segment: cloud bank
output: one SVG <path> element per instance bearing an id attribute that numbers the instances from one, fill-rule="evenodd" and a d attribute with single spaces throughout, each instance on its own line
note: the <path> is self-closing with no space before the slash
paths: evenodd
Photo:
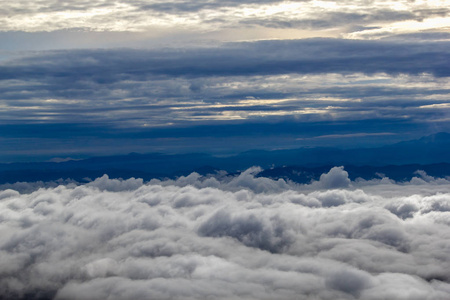
<path id="1" fill-rule="evenodd" d="M 26 195 L 10 189 L 0 191 L 0 298 L 9 299 L 263 299 L 448 299 L 450 295 L 450 260 L 448 254 L 450 243 L 450 183 L 443 179 L 437 180 L 421 173 L 408 184 L 397 184 L 386 178 L 369 182 L 350 182 L 343 168 L 335 168 L 308 186 L 255 176 L 260 170 L 253 167 L 237 177 L 202 177 L 196 173 L 174 180 L 144 182 L 139 179 L 117 180 L 104 176 L 84 185 L 76 186 L 72 184 L 43 188 Z"/>
<path id="2" fill-rule="evenodd" d="M 304 146 L 308 141 L 296 139 L 311 136 L 328 136 L 332 134 L 356 134 L 355 139 L 366 133 L 374 134 L 385 133 L 402 136 L 411 136 L 411 132 L 426 134 L 450 130 L 448 97 L 450 49 L 448 41 L 430 42 L 366 41 L 331 39 L 305 39 L 228 43 L 214 46 L 146 49 L 88 49 L 29 52 L 0 61 L 0 92 L 2 96 L 0 116 L 4 121 L 0 126 L 0 138 L 4 138 L 2 155 L 20 155 L 21 151 L 29 155 L 29 148 L 56 156 L 95 155 L 116 148 L 116 153 L 166 151 L 193 149 L 198 144 L 207 149 L 231 147 L 237 148 L 244 143 L 230 139 L 218 146 L 225 137 L 246 136 L 256 148 L 273 143 L 288 148 Z M 133 148 L 123 149 L 129 142 L 116 141 L 120 137 L 141 139 Z M 275 134 L 265 135 L 260 132 L 274 132 L 260 127 L 271 127 L 276 126 Z M 199 141 L 191 138 L 200 134 L 212 139 Z M 265 137 L 262 142 L 254 139 L 259 136 Z M 156 149 L 155 145 L 160 145 L 165 149 Z M 282 122 L 291 122 L 284 128 Z"/>

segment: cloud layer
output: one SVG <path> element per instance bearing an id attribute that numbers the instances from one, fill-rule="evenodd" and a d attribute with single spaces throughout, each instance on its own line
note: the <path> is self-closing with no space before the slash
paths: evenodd
<path id="1" fill-rule="evenodd" d="M 445 299 L 450 297 L 449 249 L 450 185 L 446 179 L 437 180 L 422 174 L 407 184 L 396 184 L 386 178 L 369 182 L 350 182 L 343 168 L 334 168 L 311 185 L 299 185 L 281 180 L 276 181 L 254 176 L 261 170 L 253 168 L 236 177 L 202 177 L 196 173 L 171 181 L 154 180 L 145 185 L 140 179 L 114 180 L 105 176 L 85 185 L 77 186 L 72 185 L 43 188 L 29 194 L 21 194 L 13 190 L 0 191 L 0 297 L 12 299 L 226 299 Z"/>
<path id="2" fill-rule="evenodd" d="M 71 149 L 85 145 L 92 148 L 107 144 L 110 137 L 150 138 L 159 137 L 167 139 L 147 142 L 141 140 L 140 145 L 170 145 L 171 139 L 201 135 L 214 125 L 246 124 L 246 128 L 235 129 L 231 126 L 205 134 L 210 137 L 234 136 L 252 131 L 250 123 L 269 124 L 284 122 L 298 123 L 277 129 L 276 136 L 289 135 L 289 142 L 263 142 L 291 148 L 297 138 L 305 137 L 302 128 L 313 127 L 307 130 L 312 136 L 336 134 L 377 134 L 406 135 L 411 132 L 426 134 L 450 130 L 448 97 L 449 73 L 449 45 L 446 41 L 432 42 L 359 41 L 332 39 L 308 39 L 301 40 L 231 43 L 205 47 L 169 48 L 148 50 L 124 49 L 95 49 L 36 52 L 0 61 L 0 116 L 3 120 L 0 138 L 6 138 L 4 151 L 10 148 L 13 154 L 23 149 L 44 147 L 48 150 L 60 148 L 51 144 L 52 140 L 33 140 L 44 137 L 57 138 Z M 179 141 L 180 145 L 196 145 L 198 141 Z M 97 138 L 81 141 L 72 137 L 93 136 Z M 120 142 L 108 147 L 118 149 L 127 143 Z M 226 144 L 235 146 L 243 143 L 228 140 Z M 344 130 L 338 126 L 340 121 L 347 125 Z M 125 152 L 143 151 L 139 149 L 129 149 Z M 259 136 L 247 134 L 249 139 Z M 22 138 L 34 138 L 30 142 Z M 147 148 L 143 152 L 156 150 Z"/>
<path id="3" fill-rule="evenodd" d="M 263 1 L 248 0 L 244 1 L 163 1 L 141 0 L 111 2 L 102 0 L 69 2 L 49 0 L 41 1 L 32 4 L 23 0 L 5 4 L 0 11 L 0 31 L 26 31 L 31 32 L 81 29 L 88 31 L 106 31 L 155 32 L 152 36 L 175 35 L 184 32 L 190 35 L 205 35 L 211 38 L 240 39 L 250 36 L 258 38 L 276 36 L 290 37 L 326 36 L 358 38 L 377 38 L 399 34 L 432 30 L 444 31 L 449 24 L 448 19 L 449 9 L 444 1 L 312 1 L 308 0 L 290 1 L 267 0 Z"/>
<path id="4" fill-rule="evenodd" d="M 56 157 L 81 157 L 138 152 L 201 152 L 228 154 L 258 148 L 290 148 L 313 146 L 308 138 L 318 136 L 354 135 L 358 145 L 385 144 L 450 130 L 449 73 L 450 10 L 446 1 L 402 0 L 346 1 L 322 0 L 241 0 L 166 0 L 92 1 L 42 0 L 33 2 L 19 0 L 2 4 L 0 11 L 0 139 L 0 156 L 4 162 L 47 160 Z M 274 126 L 280 134 L 263 136 L 264 129 L 257 130 L 258 134 L 241 136 L 256 124 L 268 127 L 285 122 L 290 125 Z M 209 131 L 211 125 L 224 127 L 205 138 L 194 137 L 198 132 Z M 320 145 L 336 146 L 337 138 Z M 386 136 L 375 141 L 361 136 Z"/>

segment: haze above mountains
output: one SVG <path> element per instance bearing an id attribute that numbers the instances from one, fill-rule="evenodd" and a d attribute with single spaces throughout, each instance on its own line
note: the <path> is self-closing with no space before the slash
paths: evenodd
<path id="1" fill-rule="evenodd" d="M 423 170 L 431 176 L 442 177 L 450 175 L 450 133 L 441 132 L 418 139 L 375 148 L 365 148 L 343 149 L 327 147 L 305 148 L 272 151 L 254 150 L 227 157 L 218 157 L 213 155 L 201 153 L 176 154 L 172 155 L 159 153 L 140 154 L 132 153 L 127 155 L 96 157 L 80 160 L 22 163 L 14 163 L 0 164 L 0 183 L 28 182 L 39 181 L 51 181 L 61 179 L 70 179 L 83 182 L 107 174 L 112 178 L 123 178 L 138 177 L 147 180 L 154 178 L 172 178 L 196 172 L 203 175 L 216 173 L 221 170 L 232 174 L 237 173 L 253 166 L 259 166 L 265 170 L 260 175 L 275 178 L 284 178 L 305 183 L 317 178 L 331 167 L 344 165 L 351 179 L 360 177 L 366 179 L 378 178 L 382 174 L 397 181 L 408 180 L 414 175 L 416 170 Z"/>

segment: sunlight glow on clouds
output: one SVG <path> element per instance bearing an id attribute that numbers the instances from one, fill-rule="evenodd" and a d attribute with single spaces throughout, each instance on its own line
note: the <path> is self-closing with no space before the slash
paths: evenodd
<path id="1" fill-rule="evenodd" d="M 342 35 L 351 38 L 369 38 L 409 32 L 418 32 L 431 29 L 448 30 L 448 9 L 446 1 L 331 1 L 265 1 L 261 3 L 256 1 L 200 1 L 193 3 L 189 1 L 146 1 L 108 2 L 96 0 L 71 3 L 52 1 L 28 2 L 30 1 L 17 1 L 5 3 L 0 14 L 7 16 L 0 23 L 0 29 L 4 31 L 51 31 L 65 29 L 81 29 L 89 31 L 117 31 L 142 32 L 184 27 L 184 29 L 201 32 L 219 32 L 224 29 L 234 32 L 235 40 L 245 40 L 245 30 L 257 28 L 277 28 L 305 30 L 305 37 L 311 36 L 307 31 L 315 32 L 315 36 L 325 36 L 323 32 L 332 31 L 335 37 Z M 292 33 L 301 34 L 300 30 Z M 225 31 L 220 34 L 228 35 Z M 357 27 L 364 27 L 361 31 Z M 258 35 L 254 30 L 253 35 Z M 242 29 L 242 35 L 238 32 Z"/>
<path id="2" fill-rule="evenodd" d="M 147 299 L 151 298 L 210 299 L 311 299 L 312 294 L 317 299 L 444 299 L 450 297 L 450 261 L 448 255 L 449 237 L 450 185 L 449 180 L 432 178 L 421 171 L 411 182 L 399 184 L 387 178 L 369 181 L 351 182 L 342 167 L 335 167 L 317 181 L 306 185 L 254 176 L 261 170 L 253 167 L 237 177 L 203 177 L 195 173 L 175 180 L 153 180 L 145 185 L 141 179 L 116 180 L 104 176 L 80 187 L 73 183 L 40 189 L 26 195 L 10 189 L 0 191 L 0 245 L 1 261 L 0 292 L 2 297 L 34 299 L 41 297 L 60 299 Z"/>
<path id="3" fill-rule="evenodd" d="M 424 20 L 416 21 L 405 21 L 392 23 L 387 26 L 377 26 L 376 24 L 374 29 L 367 29 L 360 31 L 353 32 L 342 35 L 346 38 L 365 39 L 378 39 L 383 37 L 387 37 L 391 35 L 395 35 L 411 33 L 430 30 L 443 31 L 450 32 L 450 18 L 446 18 L 433 18 Z"/>

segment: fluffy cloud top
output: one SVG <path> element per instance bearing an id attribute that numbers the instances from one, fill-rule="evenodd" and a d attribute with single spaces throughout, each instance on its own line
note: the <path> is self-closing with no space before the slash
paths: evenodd
<path id="1" fill-rule="evenodd" d="M 407 184 L 397 184 L 386 179 L 368 182 L 350 182 L 343 168 L 334 168 L 318 182 L 307 185 L 299 185 L 281 180 L 277 181 L 255 176 L 260 169 L 251 169 L 237 177 L 208 178 L 195 174 L 175 180 L 143 182 L 139 179 L 113 180 L 105 176 L 85 185 L 64 185 L 41 189 L 25 195 L 9 189 L 0 192 L 0 297 L 7 299 L 297 299 L 445 299 L 450 297 L 449 221 L 450 213 L 450 185 L 448 181 L 429 178 L 416 185 L 414 181 Z"/>

